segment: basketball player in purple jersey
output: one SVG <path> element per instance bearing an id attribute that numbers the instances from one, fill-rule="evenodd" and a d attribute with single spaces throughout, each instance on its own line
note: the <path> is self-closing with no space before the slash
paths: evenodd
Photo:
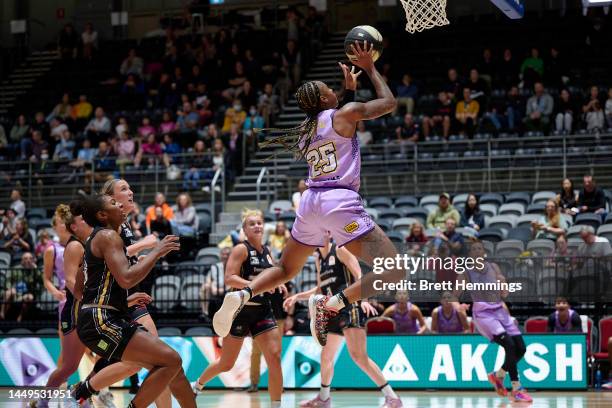
<path id="1" fill-rule="evenodd" d="M 376 70 L 372 58 L 372 47 L 365 42 L 363 49 L 357 41 L 353 47 L 353 64 L 361 68 L 369 77 L 376 91 L 377 99 L 365 103 L 351 102 L 336 110 L 338 100 L 333 90 L 320 81 L 305 82 L 296 92 L 297 104 L 307 116 L 306 120 L 296 128 L 267 130 L 272 134 L 278 134 L 270 142 L 279 143 L 298 153 L 298 158 L 305 158 L 309 166 L 308 189 L 303 193 L 289 240 L 278 266 L 265 270 L 242 290 L 227 294 L 220 309 L 213 318 L 213 325 L 217 334 L 222 337 L 228 334 L 236 314 L 251 297 L 272 289 L 292 279 L 300 271 L 315 247 L 323 247 L 326 231 L 330 231 L 339 248 L 345 246 L 354 255 L 370 265 L 376 257 L 394 258 L 397 252 L 394 246 L 365 210 L 358 192 L 360 185 L 360 149 L 355 131 L 357 122 L 377 118 L 393 111 L 396 106 L 396 100 L 381 74 Z M 327 338 L 327 323 L 332 316 L 345 307 L 375 294 L 373 284 L 375 280 L 398 281 L 405 277 L 404 269 L 394 268 L 380 275 L 368 274 L 334 296 L 315 295 L 310 299 L 311 329 L 317 342 L 323 346 Z M 355 89 L 356 75 L 341 64 L 347 83 L 347 89 Z"/>
<path id="2" fill-rule="evenodd" d="M 571 309 L 567 298 L 559 296 L 555 302 L 555 307 L 556 311 L 551 314 L 548 319 L 547 328 L 548 332 L 560 333 L 575 332 L 582 332 L 582 322 L 578 313 Z"/>
<path id="3" fill-rule="evenodd" d="M 431 331 L 434 333 L 439 333 L 443 334 L 450 333 L 469 333 L 469 325 L 464 312 L 454 306 L 452 302 L 452 294 L 446 292 L 442 294 L 441 305 L 435 308 L 432 312 Z"/>
<path id="4" fill-rule="evenodd" d="M 503 383 L 507 372 L 511 378 L 512 390 L 509 396 L 510 402 L 532 402 L 532 399 L 520 383 L 517 366 L 527 350 L 520 331 L 511 316 L 503 300 L 507 295 L 508 291 L 482 290 L 471 290 L 470 294 L 473 302 L 472 315 L 475 326 L 479 332 L 490 340 L 500 345 L 505 350 L 505 359 L 501 369 L 488 374 L 488 379 L 499 396 L 508 396 L 508 392 Z M 497 264 L 485 261 L 481 269 L 468 269 L 465 273 L 457 275 L 457 282 L 470 282 L 476 284 L 489 284 L 506 281 Z M 485 250 L 481 242 L 477 241 L 471 244 L 469 255 L 472 259 L 485 258 Z M 453 294 L 456 300 L 461 295 L 461 290 L 455 290 Z"/>

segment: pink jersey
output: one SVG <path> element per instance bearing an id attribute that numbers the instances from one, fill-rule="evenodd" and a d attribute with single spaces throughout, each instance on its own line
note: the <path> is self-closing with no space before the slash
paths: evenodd
<path id="1" fill-rule="evenodd" d="M 337 134 L 333 127 L 333 117 L 337 109 L 329 109 L 318 113 L 318 121 L 317 132 L 311 143 L 305 156 L 309 166 L 309 176 L 306 183 L 309 188 L 345 188 L 358 192 L 360 185 L 360 172 L 361 162 L 359 144 L 356 134 L 350 139 Z"/>

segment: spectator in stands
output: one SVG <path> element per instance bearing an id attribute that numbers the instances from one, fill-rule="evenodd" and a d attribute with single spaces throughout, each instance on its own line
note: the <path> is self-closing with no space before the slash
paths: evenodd
<path id="1" fill-rule="evenodd" d="M 565 178 L 562 182 L 562 188 L 560 193 L 556 195 L 555 200 L 557 204 L 563 213 L 570 215 L 575 215 L 574 209 L 578 209 L 578 202 L 579 196 L 574 190 L 573 182 L 569 178 Z"/>
<path id="2" fill-rule="evenodd" d="M 252 105 L 249 110 L 249 114 L 246 119 L 243 126 L 243 131 L 245 135 L 249 136 L 253 135 L 253 129 L 259 129 L 264 128 L 265 124 L 264 118 L 261 116 L 254 105 Z"/>
<path id="3" fill-rule="evenodd" d="M 16 223 L 17 219 L 15 210 L 10 208 L 6 210 L 0 210 L 0 213 L 2 213 L 2 224 L 0 227 L 0 242 L 1 240 L 3 245 L 7 241 L 12 239 L 12 238 L 15 233 L 16 227 Z"/>
<path id="4" fill-rule="evenodd" d="M 357 128 L 356 133 L 359 140 L 360 147 L 361 146 L 365 146 L 372 143 L 373 139 L 373 137 L 372 132 L 366 129 L 364 121 L 359 121 L 357 124 Z"/>
<path id="5" fill-rule="evenodd" d="M 58 143 L 56 144 L 55 149 L 53 156 L 53 160 L 58 161 L 71 161 L 74 157 L 74 151 L 75 143 L 69 130 L 67 129 L 62 132 L 62 133 Z"/>
<path id="6" fill-rule="evenodd" d="M 43 112 L 36 112 L 34 121 L 31 126 L 31 131 L 40 131 L 43 139 L 48 140 L 50 135 L 50 125 L 46 122 L 45 117 Z"/>
<path id="7" fill-rule="evenodd" d="M 428 215 L 426 224 L 428 228 L 433 228 L 444 229 L 446 226 L 446 219 L 451 218 L 455 221 L 455 225 L 459 223 L 461 218 L 458 212 L 452 205 L 450 202 L 450 195 L 447 193 L 442 193 L 439 197 L 439 201 L 438 208 L 432 212 Z"/>
<path id="8" fill-rule="evenodd" d="M 193 111 L 192 106 L 189 102 L 184 102 L 182 106 L 182 110 L 177 111 L 177 120 L 176 127 L 181 139 L 181 144 L 185 140 L 191 141 L 191 139 L 194 139 L 197 125 L 199 121 L 199 116 L 197 112 Z"/>
<path id="9" fill-rule="evenodd" d="M 41 132 L 35 129 L 32 133 L 31 141 L 27 147 L 27 154 L 31 162 L 38 162 L 42 160 L 47 160 L 43 157 L 46 153 L 48 159 L 48 154 L 49 144 L 44 140 Z"/>
<path id="10" fill-rule="evenodd" d="M 286 80 L 288 80 L 290 89 L 296 88 L 300 81 L 302 61 L 301 53 L 297 47 L 297 43 L 296 40 L 290 38 L 287 42 L 286 47 L 282 54 L 282 70 L 286 76 Z"/>
<path id="11" fill-rule="evenodd" d="M 42 259 L 44 252 L 48 247 L 52 245 L 53 240 L 50 236 L 48 230 L 43 229 L 38 232 L 38 239 L 35 245 L 35 249 L 34 254 L 36 259 Z"/>
<path id="12" fill-rule="evenodd" d="M 586 124 L 586 130 L 593 132 L 599 132 L 603 131 L 605 124 L 605 117 L 599 101 L 596 100 L 591 103 L 587 104 L 590 106 L 584 115 L 584 120 Z"/>
<path id="13" fill-rule="evenodd" d="M 22 160 L 27 157 L 21 153 L 23 151 L 22 144 L 28 137 L 30 131 L 30 127 L 26 120 L 26 115 L 20 114 L 17 119 L 10 131 L 10 138 L 9 142 L 13 151 L 18 152 L 22 155 Z"/>
<path id="14" fill-rule="evenodd" d="M 145 89 L 144 82 L 138 77 L 133 74 L 127 75 L 127 77 L 120 91 L 121 95 L 121 106 L 127 109 L 137 109 L 143 106 L 144 101 Z"/>
<path id="15" fill-rule="evenodd" d="M 92 23 L 87 23 L 83 32 L 81 35 L 82 44 L 83 48 L 82 53 L 84 59 L 91 61 L 95 52 L 98 47 L 98 33 L 94 29 Z"/>
<path id="16" fill-rule="evenodd" d="M 126 77 L 131 74 L 142 78 L 143 74 L 143 68 L 144 64 L 142 58 L 137 56 L 136 49 L 133 48 L 128 51 L 128 55 L 123 61 L 120 67 L 120 74 Z"/>
<path id="17" fill-rule="evenodd" d="M 603 215 L 605 214 L 606 200 L 603 190 L 597 186 L 592 175 L 585 175 L 583 178 L 583 189 L 579 192 L 578 203 L 580 213 L 590 212 Z"/>
<path id="18" fill-rule="evenodd" d="M 496 69 L 495 63 L 494 63 L 491 50 L 488 48 L 484 48 L 482 58 L 477 68 L 480 78 L 486 82 L 487 88 L 490 88 L 492 82 L 493 74 L 495 73 Z"/>
<path id="19" fill-rule="evenodd" d="M 156 131 L 155 127 L 151 125 L 150 117 L 146 116 L 142 118 L 141 126 L 138 129 L 138 133 L 139 137 L 145 140 L 149 137 L 148 136 L 152 134 L 155 135 Z"/>
<path id="20" fill-rule="evenodd" d="M 189 191 L 192 190 L 196 190 L 200 188 L 199 181 L 202 177 L 205 168 L 213 166 L 209 156 L 206 154 L 205 145 L 202 140 L 197 140 L 191 155 L 187 160 L 189 164 L 189 169 L 185 171 L 183 178 L 183 190 Z"/>
<path id="21" fill-rule="evenodd" d="M 476 237 L 479 231 L 485 226 L 485 218 L 484 214 L 480 211 L 478 197 L 474 194 L 469 194 L 465 205 L 464 209 L 461 214 L 460 226 L 466 228 L 470 228 L 474 230 Z"/>
<path id="22" fill-rule="evenodd" d="M 518 65 L 513 57 L 512 53 L 510 49 L 505 49 L 503 53 L 503 57 L 497 68 L 499 85 L 504 88 L 507 89 L 518 84 L 518 77 L 519 69 Z"/>
<path id="23" fill-rule="evenodd" d="M 407 112 L 404 116 L 404 121 L 401 126 L 396 127 L 396 132 L 397 142 L 401 144 L 409 142 L 414 143 L 418 142 L 420 137 L 420 129 L 419 124 L 415 122 L 412 114 Z"/>
<path id="24" fill-rule="evenodd" d="M 79 39 L 77 33 L 76 33 L 72 24 L 68 23 L 64 27 L 62 31 L 60 32 L 58 40 L 58 53 L 60 58 L 65 60 L 76 59 L 77 55 Z"/>
<path id="25" fill-rule="evenodd" d="M 17 218 L 24 218 L 26 214 L 26 206 L 22 198 L 21 192 L 17 189 L 13 189 L 10 194 L 10 198 L 11 202 L 10 207 L 15 213 Z"/>
<path id="26" fill-rule="evenodd" d="M 114 129 L 115 129 L 115 135 L 119 137 L 125 132 L 130 133 L 130 127 L 128 123 L 126 117 L 122 116 L 118 118 L 118 122 Z"/>
<path id="27" fill-rule="evenodd" d="M 424 247 L 428 240 L 428 237 L 426 236 L 424 227 L 419 221 L 415 221 L 410 227 L 410 232 L 405 241 L 408 245 L 407 251 L 413 256 L 416 256 L 421 253 Z"/>
<path id="28" fill-rule="evenodd" d="M 578 333 L 582 332 L 582 322 L 579 314 L 572 309 L 571 309 L 567 298 L 560 296 L 555 299 L 555 309 L 557 310 L 548 316 L 547 331 L 553 333 L 563 333 L 574 332 Z"/>
<path id="29" fill-rule="evenodd" d="M 270 248 L 272 256 L 276 259 L 280 259 L 280 256 L 288 241 L 290 236 L 289 230 L 287 228 L 285 222 L 279 220 L 276 224 L 274 232 L 269 236 L 268 241 L 268 245 Z"/>
<path id="30" fill-rule="evenodd" d="M 438 231 L 434 240 L 434 246 L 438 246 L 443 242 L 447 244 L 450 250 L 450 253 L 453 255 L 459 256 L 463 254 L 464 250 L 464 245 L 465 241 L 463 235 L 456 231 L 457 221 L 453 218 L 450 217 L 445 220 L 445 224 L 444 231 L 438 230 Z"/>
<path id="31" fill-rule="evenodd" d="M 266 127 L 270 127 L 270 126 L 273 121 L 274 117 L 278 114 L 280 110 L 279 99 L 278 95 L 274 94 L 273 85 L 270 83 L 266 83 L 264 86 L 264 92 L 260 95 L 258 103 L 258 108 L 261 112 L 264 118 Z"/>
<path id="32" fill-rule="evenodd" d="M 86 95 L 79 95 L 79 102 L 72 107 L 72 112 L 71 117 L 76 121 L 76 125 L 80 128 L 84 126 L 91 115 L 93 110 L 93 106 L 88 101 Z"/>
<path id="33" fill-rule="evenodd" d="M 158 218 L 156 212 L 156 208 L 160 208 L 161 210 L 162 217 L 168 221 L 173 220 L 174 214 L 172 208 L 167 204 L 166 199 L 164 194 L 160 192 L 155 194 L 154 204 L 147 209 L 146 214 L 145 222 L 148 230 L 150 226 L 152 220 Z"/>
<path id="34" fill-rule="evenodd" d="M 134 160 L 135 156 L 135 152 L 136 146 L 135 142 L 129 136 L 128 131 L 123 131 L 120 135 L 117 141 L 116 138 L 113 148 L 117 156 L 117 164 L 122 167 L 126 164 L 130 163 Z"/>
<path id="35" fill-rule="evenodd" d="M 448 83 L 444 86 L 444 90 L 448 95 L 451 100 L 455 100 L 460 96 L 460 92 L 462 92 L 462 85 L 460 80 L 458 76 L 457 70 L 454 68 L 450 68 L 448 71 Z"/>
<path id="36" fill-rule="evenodd" d="M 155 207 L 154 212 L 155 216 L 150 222 L 150 233 L 154 235 L 161 240 L 166 236 L 172 234 L 172 226 L 170 222 L 164 215 L 162 207 Z"/>
<path id="37" fill-rule="evenodd" d="M 469 79 L 465 87 L 469 87 L 471 92 L 471 99 L 477 101 L 481 106 L 485 107 L 488 99 L 489 90 L 487 82 L 481 78 L 480 79 L 480 74 L 477 69 L 474 68 L 470 70 Z"/>
<path id="38" fill-rule="evenodd" d="M 227 83 L 228 87 L 224 90 L 223 89 L 222 95 L 224 99 L 230 102 L 234 99 L 241 90 L 244 82 L 246 82 L 248 79 L 244 70 L 243 64 L 238 60 L 234 65 L 234 69 Z"/>
<path id="39" fill-rule="evenodd" d="M 213 316 L 221 305 L 223 296 L 228 288 L 225 284 L 224 273 L 231 251 L 230 247 L 221 248 L 220 255 L 220 261 L 213 265 L 207 275 L 205 280 L 200 289 L 200 297 L 203 315 Z"/>
<path id="40" fill-rule="evenodd" d="M 455 111 L 455 118 L 458 123 L 460 134 L 467 134 L 469 137 L 473 136 L 474 131 L 477 123 L 477 119 L 480 109 L 479 103 L 471 98 L 471 88 L 463 88 L 463 100 L 457 103 Z"/>
<path id="41" fill-rule="evenodd" d="M 163 153 L 161 146 L 157 141 L 154 133 L 150 133 L 145 139 L 141 145 L 139 150 L 136 155 L 134 161 L 134 166 L 139 167 L 144 157 L 149 166 L 157 166 L 162 159 Z"/>
<path id="42" fill-rule="evenodd" d="M 544 71 L 544 61 L 540 58 L 539 54 L 539 50 L 536 48 L 532 48 L 531 51 L 530 56 L 525 59 L 522 64 L 520 70 L 526 87 L 528 87 L 535 83 L 539 82 L 542 78 Z"/>
<path id="43" fill-rule="evenodd" d="M 439 306 L 433 309 L 431 316 L 431 332 L 444 334 L 449 333 L 470 333 L 470 328 L 465 313 L 457 309 L 453 304 L 454 299 L 451 293 L 444 292 Z"/>
<path id="44" fill-rule="evenodd" d="M 70 164 L 72 167 L 81 168 L 85 166 L 85 164 L 92 162 L 97 153 L 97 149 L 91 147 L 91 141 L 88 139 L 84 139 L 81 148 L 77 152 L 77 159 Z"/>
<path id="45" fill-rule="evenodd" d="M 559 99 L 555 106 L 556 115 L 555 113 L 555 130 L 558 132 L 562 132 L 571 133 L 574 114 L 576 110 L 573 102 L 571 99 L 569 91 L 566 89 L 562 89 L 560 95 Z"/>
<path id="46" fill-rule="evenodd" d="M 242 101 L 243 105 L 249 107 L 257 104 L 257 96 L 256 92 L 253 87 L 251 82 L 247 80 L 242 85 L 242 86 L 236 95 Z"/>
<path id="47" fill-rule="evenodd" d="M 451 100 L 446 92 L 439 92 L 435 107 L 431 116 L 425 116 L 422 121 L 423 127 L 423 133 L 426 139 L 430 135 L 431 131 L 439 125 L 442 125 L 442 134 L 445 140 L 447 139 L 450 133 L 451 125 L 451 118 L 453 114 L 453 108 Z"/>
<path id="48" fill-rule="evenodd" d="M 243 109 L 241 100 L 236 98 L 233 102 L 232 107 L 226 110 L 225 115 L 223 126 L 221 130 L 223 132 L 230 132 L 232 124 L 236 124 L 239 128 L 242 128 L 245 120 L 246 120 L 246 113 Z"/>
<path id="49" fill-rule="evenodd" d="M 610 256 L 612 256 L 612 248 L 608 239 L 604 237 L 597 236 L 593 227 L 585 224 L 580 231 L 580 237 L 583 241 L 578 248 L 577 253 L 578 257 L 586 258 L 591 257 L 595 259 Z"/>
<path id="50" fill-rule="evenodd" d="M 551 47 L 550 52 L 545 64 L 546 66 L 545 75 L 546 83 L 550 84 L 551 86 L 560 87 L 569 81 L 568 70 L 567 66 L 559 51 L 557 47 Z"/>
<path id="51" fill-rule="evenodd" d="M 105 114 L 103 107 L 97 107 L 94 114 L 94 118 L 92 118 L 88 124 L 85 129 L 86 136 L 93 141 L 100 141 L 105 140 L 110 135 L 111 129 L 111 123 L 109 119 Z"/>
<path id="52" fill-rule="evenodd" d="M 61 100 L 53 109 L 47 118 L 47 120 L 55 117 L 59 118 L 63 120 L 67 120 L 71 118 L 72 110 L 72 106 L 70 103 L 70 98 L 68 93 L 64 93 Z"/>
<path id="53" fill-rule="evenodd" d="M 608 90 L 608 98 L 605 103 L 605 116 L 608 129 L 612 129 L 612 88 L 611 86 Z"/>
<path id="54" fill-rule="evenodd" d="M 21 257 L 20 264 L 16 267 L 10 270 L 5 279 L 5 289 L 2 305 L 0 308 L 0 319 L 5 320 L 11 320 L 19 322 L 23 320 L 29 320 L 35 317 L 34 303 L 34 299 L 40 295 L 41 289 L 41 274 L 37 267 L 35 257 L 29 252 L 25 252 Z"/>
<path id="55" fill-rule="evenodd" d="M 397 292 L 396 297 L 396 303 L 386 309 L 383 314 L 383 317 L 390 317 L 395 321 L 396 333 L 413 334 L 424 334 L 427 330 L 425 320 L 419 307 L 411 303 L 406 292 Z"/>
<path id="56" fill-rule="evenodd" d="M 294 192 L 292 196 L 292 210 L 295 211 L 299 208 L 299 206 L 302 194 L 306 191 L 307 187 L 305 180 L 301 179 L 298 181 L 297 190 L 299 191 Z"/>
<path id="57" fill-rule="evenodd" d="M 60 119 L 56 117 L 55 117 L 51 119 L 50 128 L 50 135 L 53 140 L 60 140 L 61 137 L 64 132 L 69 130 L 68 126 L 64 123 L 62 123 Z"/>
<path id="58" fill-rule="evenodd" d="M 12 262 L 15 262 L 19 260 L 25 252 L 31 251 L 35 249 L 33 241 L 28 229 L 27 221 L 20 217 L 16 222 L 14 235 L 5 241 L 3 247 L 11 254 Z"/>
<path id="59" fill-rule="evenodd" d="M 413 114 L 415 103 L 418 98 L 418 89 L 416 85 L 412 82 L 412 76 L 407 73 L 403 75 L 401 83 L 396 87 L 397 97 L 397 108 L 393 114 L 397 115 L 401 106 L 405 107 L 405 113 Z"/>
<path id="60" fill-rule="evenodd" d="M 545 209 L 545 214 L 538 220 L 531 221 L 532 232 L 532 236 L 537 239 L 548 239 L 556 241 L 558 237 L 565 234 L 568 228 L 567 221 L 561 217 L 558 205 L 557 205 L 556 201 L 551 199 L 546 202 Z"/>
<path id="61" fill-rule="evenodd" d="M 554 103 L 553 99 L 549 94 L 545 92 L 544 85 L 540 82 L 536 82 L 534 85 L 534 95 L 528 99 L 526 107 L 526 116 L 524 121 L 528 129 L 532 131 L 540 131 L 544 132 L 547 128 L 550 122 L 550 117 L 553 113 Z"/>
<path id="62" fill-rule="evenodd" d="M 161 134 L 169 134 L 174 133 L 177 127 L 176 123 L 173 119 L 170 111 L 164 111 L 162 116 L 162 120 L 158 128 L 158 132 Z"/>
<path id="63" fill-rule="evenodd" d="M 182 153 L 182 149 L 180 145 L 174 141 L 173 135 L 169 134 L 163 134 L 163 140 L 161 144 L 163 154 L 162 158 L 165 168 L 169 167 L 171 163 L 179 162 L 182 158 L 176 156 Z"/>
<path id="64" fill-rule="evenodd" d="M 195 207 L 193 205 L 191 197 L 188 193 L 182 193 L 177 196 L 176 203 L 172 208 L 174 216 L 171 222 L 177 227 L 179 235 L 184 236 L 195 236 L 199 222 Z"/>

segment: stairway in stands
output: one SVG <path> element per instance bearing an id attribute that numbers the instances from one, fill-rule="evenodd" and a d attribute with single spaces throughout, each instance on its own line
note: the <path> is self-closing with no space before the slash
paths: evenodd
<path id="1" fill-rule="evenodd" d="M 19 97 L 25 94 L 32 89 L 37 80 L 50 71 L 54 63 L 59 59 L 56 51 L 34 51 L 9 75 L 9 77 L 0 84 L 0 114 L 7 114 L 14 108 Z"/>
<path id="2" fill-rule="evenodd" d="M 225 208 L 216 225 L 215 233 L 210 234 L 210 245 L 216 244 L 226 236 L 231 231 L 235 229 L 240 220 L 239 212 L 243 207 L 256 208 L 257 180 L 263 167 L 267 167 L 270 172 L 270 198 L 274 199 L 277 188 L 281 187 L 286 181 L 286 173 L 294 159 L 292 153 L 280 151 L 276 148 L 271 146 L 257 152 L 251 159 L 243 174 L 237 178 L 234 187 L 234 191 L 229 192 Z M 337 62 L 344 59 L 343 43 L 346 33 L 336 33 L 331 35 L 319 54 L 304 80 L 319 80 L 324 82 L 335 89 L 340 85 L 342 78 Z M 274 126 L 283 128 L 296 126 L 304 119 L 304 115 L 299 109 L 295 100 L 292 96 L 283 109 Z M 266 199 L 267 190 L 266 177 L 264 177 L 260 192 L 260 209 L 266 210 L 269 203 Z M 264 161 L 276 150 L 276 160 Z M 283 199 L 288 197 L 279 197 Z"/>

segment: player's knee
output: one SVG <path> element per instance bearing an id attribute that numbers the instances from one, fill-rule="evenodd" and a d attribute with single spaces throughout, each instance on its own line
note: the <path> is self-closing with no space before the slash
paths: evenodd
<path id="1" fill-rule="evenodd" d="M 268 354 L 268 355 L 269 360 L 268 365 L 276 364 L 274 365 L 280 365 L 281 357 L 281 347 L 279 346 L 272 346 Z"/>
<path id="2" fill-rule="evenodd" d="M 163 362 L 163 366 L 171 368 L 176 368 L 176 369 L 180 368 L 182 364 L 182 360 L 179 354 L 174 350 L 169 347 L 165 347 L 167 349 L 162 352 Z"/>
<path id="3" fill-rule="evenodd" d="M 359 365 L 363 365 L 367 362 L 368 358 L 367 354 L 362 350 L 356 349 L 351 349 L 353 348 L 349 349 L 349 354 L 352 360 Z"/>
<path id="4" fill-rule="evenodd" d="M 234 364 L 234 361 L 224 360 L 223 359 L 219 361 L 219 369 L 221 372 L 225 372 L 229 371 L 233 368 Z"/>

